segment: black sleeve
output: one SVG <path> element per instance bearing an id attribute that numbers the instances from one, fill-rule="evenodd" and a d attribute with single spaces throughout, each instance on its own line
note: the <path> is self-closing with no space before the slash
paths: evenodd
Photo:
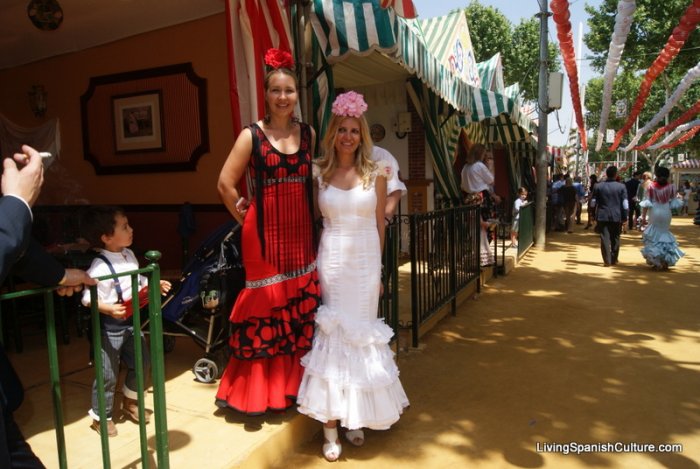
<path id="1" fill-rule="evenodd" d="M 7 275 L 25 250 L 29 242 L 31 229 L 31 213 L 23 202 L 17 198 L 8 196 L 0 197 L 0 284 L 3 283 Z"/>
<path id="2" fill-rule="evenodd" d="M 65 268 L 52 256 L 45 251 L 36 240 L 32 239 L 26 251 L 16 264 L 13 273 L 25 280 L 41 285 L 50 286 L 57 285 L 61 280 L 65 274 Z"/>

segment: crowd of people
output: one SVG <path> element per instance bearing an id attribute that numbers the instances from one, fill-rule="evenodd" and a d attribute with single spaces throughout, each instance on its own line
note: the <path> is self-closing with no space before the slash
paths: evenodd
<path id="1" fill-rule="evenodd" d="M 550 201 L 552 209 L 551 229 L 572 233 L 573 216 L 583 203 L 587 204 L 588 220 L 584 229 L 593 228 L 600 236 L 601 254 L 605 267 L 618 264 L 621 234 L 637 230 L 641 233 L 643 246 L 641 253 L 647 264 L 655 270 L 666 270 L 677 263 L 684 254 L 679 248 L 676 239 L 670 231 L 671 218 L 674 212 L 680 215 L 688 215 L 688 203 L 694 192 L 689 181 L 684 181 L 683 188 L 678 192 L 670 179 L 670 170 L 659 165 L 653 174 L 648 171 L 636 171 L 623 183 L 616 166 L 609 166 L 601 179 L 596 174 L 590 175 L 590 183 L 587 191 L 582 187 L 574 189 L 575 182 L 566 175 L 554 175 L 550 190 Z M 581 224 L 580 217 L 575 222 Z"/>

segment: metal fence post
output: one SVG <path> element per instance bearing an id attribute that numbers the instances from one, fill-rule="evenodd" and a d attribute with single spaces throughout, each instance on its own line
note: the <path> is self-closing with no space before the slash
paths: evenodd
<path id="1" fill-rule="evenodd" d="M 160 288 L 160 268 L 157 262 L 162 255 L 157 251 L 148 251 L 145 256 L 150 262 L 149 267 L 153 270 L 150 278 L 149 299 L 149 310 L 151 354 L 151 366 L 154 402 L 154 414 L 156 430 L 156 450 L 159 469 L 169 469 L 169 448 L 164 380 L 165 380 L 162 318 Z"/>
<path id="2" fill-rule="evenodd" d="M 418 344 L 419 311 L 418 313 L 418 294 L 417 249 L 417 228 L 416 215 L 412 213 L 409 217 L 410 256 L 411 262 L 411 303 L 412 325 L 412 346 L 417 348 Z"/>

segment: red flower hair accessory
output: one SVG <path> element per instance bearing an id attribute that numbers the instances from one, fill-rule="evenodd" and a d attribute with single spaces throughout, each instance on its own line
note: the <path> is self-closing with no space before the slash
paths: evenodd
<path id="1" fill-rule="evenodd" d="M 269 48 L 266 53 L 264 59 L 265 64 L 274 69 L 285 68 L 289 69 L 293 69 L 294 65 L 294 60 L 289 52 L 274 48 Z"/>

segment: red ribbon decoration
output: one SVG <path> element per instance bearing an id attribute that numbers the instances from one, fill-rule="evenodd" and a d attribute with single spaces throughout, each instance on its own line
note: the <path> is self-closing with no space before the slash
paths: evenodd
<path id="1" fill-rule="evenodd" d="M 631 128 L 642 109 L 649 94 L 653 83 L 678 53 L 683 46 L 690 35 L 694 30 L 700 20 L 700 0 L 694 0 L 694 3 L 689 6 L 680 20 L 678 26 L 674 29 L 667 42 L 664 48 L 659 54 L 647 71 L 644 78 L 638 95 L 627 120 L 624 125 L 616 134 L 613 144 L 609 147 L 609 151 L 615 151 L 618 147 L 623 137 Z"/>
<path id="2" fill-rule="evenodd" d="M 553 13 L 553 19 L 557 28 L 557 35 L 564 62 L 565 67 L 569 81 L 570 92 L 572 100 L 582 148 L 584 152 L 587 150 L 587 140 L 582 111 L 579 87 L 578 73 L 575 60 L 575 53 L 573 45 L 573 37 L 571 30 L 569 4 L 568 0 L 551 0 L 550 7 Z"/>
<path id="3" fill-rule="evenodd" d="M 691 138 L 700 131 L 700 126 L 696 126 L 685 134 L 673 142 L 659 147 L 659 148 L 663 149 L 667 149 L 675 147 L 685 142 Z"/>
<path id="4" fill-rule="evenodd" d="M 634 150 L 645 150 L 661 137 L 661 135 L 672 130 L 682 124 L 688 121 L 697 114 L 700 113 L 700 99 L 693 106 L 677 119 L 665 126 L 656 130 L 656 131 L 648 141 L 641 145 L 636 146 Z"/>
<path id="5" fill-rule="evenodd" d="M 412 0 L 380 0 L 380 8 L 386 9 L 392 7 L 397 15 L 408 19 L 412 19 L 418 16 L 417 12 Z"/>

